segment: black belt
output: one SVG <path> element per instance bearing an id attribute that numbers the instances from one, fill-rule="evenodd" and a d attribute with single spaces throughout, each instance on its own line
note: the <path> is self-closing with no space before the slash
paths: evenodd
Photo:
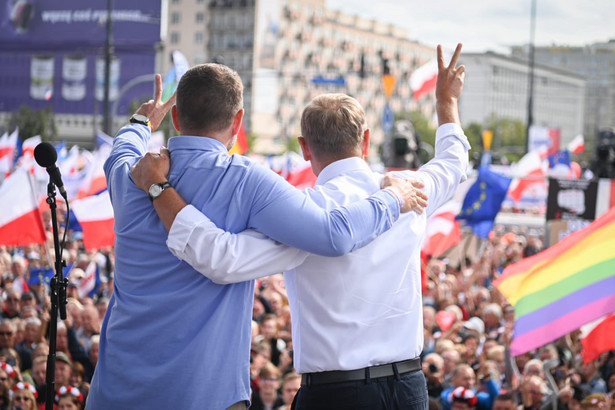
<path id="1" fill-rule="evenodd" d="M 419 357 L 411 359 L 388 364 L 373 366 L 361 369 L 345 371 L 329 371 L 303 374 L 301 386 L 344 382 L 351 381 L 355 381 L 385 377 L 417 371 L 421 370 L 421 362 Z"/>

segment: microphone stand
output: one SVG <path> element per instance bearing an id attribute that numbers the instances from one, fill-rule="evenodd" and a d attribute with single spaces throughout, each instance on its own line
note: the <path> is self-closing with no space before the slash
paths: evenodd
<path id="1" fill-rule="evenodd" d="M 56 212 L 57 211 L 55 186 L 52 181 L 48 183 L 48 197 L 46 201 L 49 205 L 51 211 L 51 215 L 55 255 L 55 268 L 56 274 L 51 280 L 50 289 L 51 303 L 51 307 L 49 329 L 49 353 L 47 362 L 46 377 L 46 401 L 45 410 L 53 410 L 55 391 L 55 371 L 56 353 L 58 310 L 59 309 L 61 320 L 66 320 L 66 301 L 67 279 L 63 277 L 63 267 L 65 266 L 60 249 L 59 238 L 59 231 Z"/>

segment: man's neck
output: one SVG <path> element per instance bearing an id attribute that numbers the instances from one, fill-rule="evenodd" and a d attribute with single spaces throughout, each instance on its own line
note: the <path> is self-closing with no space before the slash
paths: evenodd
<path id="1" fill-rule="evenodd" d="M 322 171 L 324 169 L 335 162 L 346 159 L 351 158 L 356 158 L 363 159 L 362 156 L 357 155 L 353 156 L 349 156 L 336 158 L 330 158 L 318 159 L 312 156 L 311 162 L 312 168 L 315 175 L 318 176 Z"/>
<path id="2" fill-rule="evenodd" d="M 234 136 L 227 132 L 209 132 L 205 133 L 205 132 L 186 130 L 182 129 L 181 135 L 194 136 L 205 137 L 217 140 L 225 146 L 229 151 L 231 147 L 232 148 Z"/>

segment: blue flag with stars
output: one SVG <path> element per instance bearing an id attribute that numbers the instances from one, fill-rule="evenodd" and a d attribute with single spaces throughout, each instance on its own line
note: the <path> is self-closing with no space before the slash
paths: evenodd
<path id="1" fill-rule="evenodd" d="M 467 225 L 472 227 L 473 232 L 478 236 L 486 239 L 493 227 L 494 221 L 501 207 L 502 202 L 505 198 L 512 179 L 493 172 L 486 166 L 480 166 L 477 180 L 470 188 L 465 196 L 462 208 L 457 218 L 465 220 Z"/>

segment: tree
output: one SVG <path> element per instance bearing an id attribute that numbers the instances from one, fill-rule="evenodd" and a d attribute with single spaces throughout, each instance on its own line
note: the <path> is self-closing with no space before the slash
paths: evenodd
<path id="1" fill-rule="evenodd" d="M 57 129 L 52 110 L 50 106 L 44 108 L 40 110 L 34 110 L 22 104 L 19 109 L 11 114 L 7 121 L 6 126 L 7 130 L 13 130 L 18 127 L 19 129 L 19 136 L 22 141 L 31 137 L 39 135 L 43 141 L 52 141 L 57 139 Z"/>

